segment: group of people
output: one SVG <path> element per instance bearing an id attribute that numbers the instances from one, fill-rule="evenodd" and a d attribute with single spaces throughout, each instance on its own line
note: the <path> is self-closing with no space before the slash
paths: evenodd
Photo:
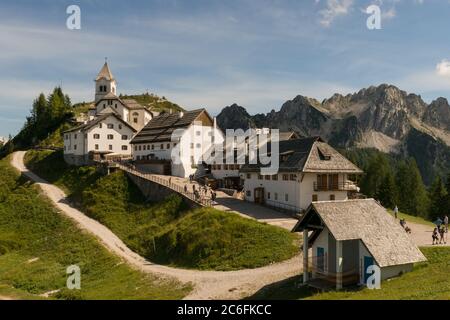
<path id="1" fill-rule="evenodd" d="M 432 243 L 433 245 L 446 244 L 448 231 L 448 227 L 449 219 L 447 215 L 442 219 L 444 220 L 438 219 L 438 220 L 432 234 Z"/>
<path id="2" fill-rule="evenodd" d="M 211 199 L 214 203 L 217 197 L 217 196 L 216 192 L 207 186 L 197 186 L 196 184 L 192 184 L 192 192 L 194 195 L 196 201 L 201 201 L 207 198 Z M 186 184 L 184 187 L 184 192 L 187 193 L 189 192 Z M 193 180 L 190 176 L 190 182 L 193 183 L 194 178 Z"/>
<path id="3" fill-rule="evenodd" d="M 444 215 L 443 219 L 439 219 L 435 222 L 436 226 L 433 230 L 432 235 L 432 245 L 446 244 L 447 243 L 448 231 L 449 219 L 448 215 Z M 404 219 L 400 219 L 400 224 L 406 232 L 410 234 L 412 231 L 406 224 L 406 220 Z M 398 217 L 398 213 L 399 211 L 397 206 L 395 206 L 394 211 L 394 215 L 397 220 Z"/>

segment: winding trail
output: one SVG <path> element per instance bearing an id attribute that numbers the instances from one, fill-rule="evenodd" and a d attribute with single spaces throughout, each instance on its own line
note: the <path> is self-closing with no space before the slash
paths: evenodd
<path id="1" fill-rule="evenodd" d="M 131 250 L 109 229 L 95 220 L 88 217 L 70 204 L 65 193 L 59 188 L 41 178 L 26 168 L 24 161 L 25 152 L 20 151 L 13 154 L 11 163 L 19 172 L 33 181 L 40 187 L 43 192 L 63 214 L 75 221 L 80 228 L 89 232 L 98 238 L 102 245 L 138 270 L 165 278 L 173 278 L 183 283 L 191 283 L 195 289 L 184 299 L 239 299 L 250 295 L 267 285 L 280 281 L 298 274 L 302 271 L 300 255 L 286 261 L 260 268 L 226 272 L 189 270 L 169 267 L 151 263 Z"/>

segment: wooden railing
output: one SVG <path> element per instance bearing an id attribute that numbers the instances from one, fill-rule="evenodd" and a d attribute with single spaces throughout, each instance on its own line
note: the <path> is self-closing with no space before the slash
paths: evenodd
<path id="1" fill-rule="evenodd" d="M 201 206 L 206 207 L 212 207 L 212 202 L 211 198 L 201 194 L 199 191 L 195 192 L 190 192 L 189 190 L 185 190 L 184 186 L 181 186 L 172 182 L 170 177 L 162 177 L 154 174 L 142 172 L 137 170 L 134 166 L 128 163 L 125 163 L 113 161 L 108 161 L 108 164 L 112 165 L 120 169 L 133 175 L 144 179 L 158 184 L 170 189 L 175 192 L 190 200 L 191 201 L 196 203 Z"/>
<path id="2" fill-rule="evenodd" d="M 329 184 L 314 182 L 314 191 L 354 191 L 358 188 L 357 187 L 354 183 L 350 182 L 346 182 L 330 183 Z"/>

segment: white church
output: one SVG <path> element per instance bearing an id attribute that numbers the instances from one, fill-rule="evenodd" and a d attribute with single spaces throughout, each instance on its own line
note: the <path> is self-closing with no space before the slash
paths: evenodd
<path id="1" fill-rule="evenodd" d="M 64 157 L 66 162 L 72 165 L 85 165 L 90 164 L 93 160 L 108 157 L 124 158 L 131 157 L 132 151 L 130 146 L 130 142 L 134 135 L 138 132 L 152 119 L 159 114 L 141 105 L 134 100 L 130 99 L 122 99 L 117 96 L 117 83 L 106 61 L 95 80 L 95 104 L 89 111 L 89 120 L 80 126 L 64 132 Z"/>

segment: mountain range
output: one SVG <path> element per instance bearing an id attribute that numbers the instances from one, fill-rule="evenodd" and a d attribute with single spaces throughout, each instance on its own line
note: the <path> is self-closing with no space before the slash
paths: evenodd
<path id="1" fill-rule="evenodd" d="M 301 136 L 320 136 L 334 146 L 343 149 L 373 148 L 386 153 L 392 154 L 399 158 L 414 157 L 421 171 L 424 181 L 429 185 L 437 174 L 444 175 L 450 171 L 450 106 L 446 98 L 439 98 L 428 104 L 419 95 L 406 92 L 392 85 L 383 84 L 363 89 L 353 94 L 343 95 L 336 93 L 331 98 L 321 101 L 300 95 L 284 103 L 279 111 L 273 110 L 266 114 L 250 115 L 245 108 L 235 104 L 224 108 L 218 116 L 217 120 L 220 127 L 237 129 L 260 128 L 278 128 L 282 131 L 295 131 Z"/>

